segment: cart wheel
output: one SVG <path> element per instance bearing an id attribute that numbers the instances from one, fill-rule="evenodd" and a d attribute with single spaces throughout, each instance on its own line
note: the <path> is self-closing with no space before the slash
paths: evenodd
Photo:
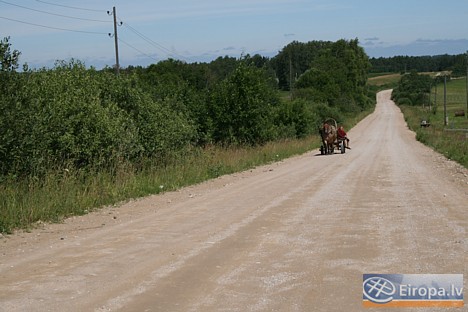
<path id="1" fill-rule="evenodd" d="M 320 150 L 321 155 L 324 155 L 324 147 L 322 146 L 321 145 Z"/>
<path id="2" fill-rule="evenodd" d="M 340 146 L 341 150 L 341 153 L 344 154 L 346 152 L 345 147 L 344 141 L 343 143 L 342 141 Z"/>

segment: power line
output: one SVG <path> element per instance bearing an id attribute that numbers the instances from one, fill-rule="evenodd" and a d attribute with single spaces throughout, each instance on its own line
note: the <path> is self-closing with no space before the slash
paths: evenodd
<path id="1" fill-rule="evenodd" d="M 83 18 L 65 15 L 49 12 L 35 9 L 27 7 L 20 5 L 14 4 L 6 1 L 0 0 L 0 2 L 13 6 L 14 6 L 32 11 L 33 11 L 45 14 L 56 16 L 72 19 L 90 21 L 96 22 L 111 23 L 111 21 L 98 20 L 94 19 Z"/>
<path id="2" fill-rule="evenodd" d="M 173 53 L 168 49 L 167 49 L 163 46 L 155 42 L 138 31 L 127 23 L 123 23 L 123 25 L 139 36 L 141 38 L 147 42 L 161 50 L 166 53 Z"/>
<path id="3" fill-rule="evenodd" d="M 123 25 L 135 34 L 148 43 L 165 53 L 169 55 L 175 56 L 181 59 L 188 60 L 185 57 L 174 52 L 149 38 L 128 24 L 121 21 L 119 26 Z M 90 31 L 86 31 L 63 28 L 44 25 L 0 16 L 1 19 L 3 19 L 15 22 L 33 26 L 51 29 L 79 33 L 92 34 L 107 35 L 112 36 L 112 33 L 107 33 Z M 8 2 L 9 1 L 0 0 L 0 2 L 13 6 L 28 10 L 50 15 L 73 19 L 97 22 L 111 23 L 111 21 L 83 18 L 44 11 Z M 35 0 L 38 2 L 56 6 L 78 10 L 81 10 L 97 12 L 102 12 L 105 10 L 98 10 L 65 5 L 39 0 Z M 157 59 L 143 52 L 120 38 L 115 38 L 130 48 L 151 59 L 158 61 Z"/>
<path id="4" fill-rule="evenodd" d="M 122 43 L 136 51 L 146 56 L 147 57 L 152 59 L 158 62 L 158 61 L 160 61 L 155 58 L 147 54 L 136 48 L 119 38 L 118 37 L 118 41 L 122 42 Z"/>
<path id="5" fill-rule="evenodd" d="M 107 35 L 108 35 L 108 33 L 96 32 L 89 31 L 85 31 L 69 29 L 55 27 L 38 24 L 27 22 L 9 18 L 4 17 L 0 16 L 0 18 L 20 23 L 34 26 L 51 29 L 64 31 L 80 33 L 92 34 Z"/>
<path id="6" fill-rule="evenodd" d="M 182 59 L 187 60 L 184 56 L 178 54 L 168 49 L 156 42 L 146 36 L 128 24 L 129 23 L 122 22 L 122 24 L 137 35 L 148 43 L 152 45 L 165 53 L 169 55 L 177 56 L 178 57 Z"/>
<path id="7" fill-rule="evenodd" d="M 85 8 L 76 7 L 72 6 L 63 5 L 49 2 L 39 0 L 35 0 L 38 2 L 50 5 L 62 7 L 78 10 L 90 11 L 97 12 L 105 12 L 105 10 L 100 10 Z"/>

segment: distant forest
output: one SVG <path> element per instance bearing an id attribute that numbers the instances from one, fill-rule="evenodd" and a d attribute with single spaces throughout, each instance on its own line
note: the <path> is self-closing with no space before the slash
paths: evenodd
<path id="1" fill-rule="evenodd" d="M 415 71 L 420 72 L 451 71 L 454 77 L 466 75 L 467 59 L 467 54 L 452 55 L 444 54 L 446 55 L 424 56 L 401 56 L 373 58 L 368 59 L 370 64 L 369 73 L 398 73 Z M 290 84 L 290 80 L 294 81 L 306 71 L 310 69 L 310 64 L 313 63 L 323 50 L 329 49 L 333 42 L 323 41 L 312 41 L 304 43 L 293 41 L 282 49 L 277 55 L 269 60 L 270 65 L 274 70 L 279 81 L 279 87 L 283 89 L 288 89 Z"/>
<path id="2" fill-rule="evenodd" d="M 371 64 L 370 72 L 373 73 L 398 72 L 408 72 L 412 71 L 423 72 L 452 71 L 452 76 L 466 76 L 466 66 L 467 58 L 466 54 L 450 55 L 444 54 L 446 55 L 428 56 L 398 56 L 387 58 L 370 58 L 369 60 Z"/>

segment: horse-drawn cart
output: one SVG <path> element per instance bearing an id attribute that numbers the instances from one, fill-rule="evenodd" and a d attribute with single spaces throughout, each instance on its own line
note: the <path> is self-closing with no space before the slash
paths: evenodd
<path id="1" fill-rule="evenodd" d="M 333 154 L 336 147 L 341 153 L 341 154 L 345 153 L 346 149 L 345 144 L 345 138 L 339 138 L 337 134 L 337 124 L 335 119 L 329 118 L 323 122 L 321 129 L 319 126 L 319 133 L 322 140 L 322 144 L 320 148 L 321 155 Z"/>

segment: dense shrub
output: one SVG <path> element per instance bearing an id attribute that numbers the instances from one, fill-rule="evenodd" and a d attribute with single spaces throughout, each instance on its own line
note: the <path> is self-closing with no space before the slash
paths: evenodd
<path id="1" fill-rule="evenodd" d="M 367 74 L 369 67 L 368 58 L 363 49 L 358 44 L 358 39 L 349 41 L 341 40 L 330 44 L 321 50 L 319 54 L 309 65 L 309 69 L 302 74 L 298 79 L 295 85 L 295 95 L 319 103 L 326 103 L 333 107 L 337 107 L 344 112 L 359 112 L 369 107 L 371 103 L 367 96 Z"/>
<path id="2" fill-rule="evenodd" d="M 402 76 L 398 85 L 393 91 L 392 95 L 392 99 L 398 104 L 419 105 L 423 104 L 428 98 L 433 82 L 432 78 L 427 75 L 419 74 L 414 71 L 410 73 Z"/>
<path id="3" fill-rule="evenodd" d="M 226 79 L 216 87 L 213 91 L 209 106 L 209 113 L 212 124 L 212 137 L 215 142 L 232 143 L 261 144 L 276 137 L 274 122 L 274 108 L 278 105 L 279 99 L 277 93 L 265 77 L 265 73 L 263 70 L 248 64 L 241 62 L 236 70 Z"/>
<path id="4" fill-rule="evenodd" d="M 401 98 L 399 98 L 398 103 L 400 105 L 412 105 L 412 103 L 410 99 L 405 97 Z"/>
<path id="5" fill-rule="evenodd" d="M 183 104 L 175 97 L 167 97 L 153 98 L 149 92 L 144 92 L 137 84 L 137 77 L 134 76 L 117 78 L 111 74 L 102 74 L 100 81 L 101 89 L 100 96 L 103 103 L 114 103 L 129 117 L 129 121 L 136 125 L 137 128 L 138 156 L 153 157 L 158 157 L 163 158 L 186 147 L 194 138 L 194 127 L 192 121 L 188 117 Z"/>
<path id="6" fill-rule="evenodd" d="M 179 151 L 192 141 L 193 127 L 184 115 L 170 109 L 167 105 L 153 101 L 149 95 L 132 85 L 131 79 L 86 69 L 80 62 L 73 61 L 69 63 L 60 63 L 52 70 L 45 69 L 19 74 L 4 76 L 8 91 L 0 100 L 0 107 L 3 112 L 0 122 L 0 144 L 1 174 L 39 175 L 52 168 L 62 167 L 85 168 L 106 166 L 123 159 L 132 160 L 142 156 L 163 157 L 169 153 Z"/>
<path id="7" fill-rule="evenodd" d="M 297 100 L 284 102 L 278 108 L 276 120 L 276 123 L 278 127 L 278 133 L 281 138 L 289 138 L 293 137 L 300 138 L 305 137 L 317 131 L 315 126 L 318 122 L 319 117 L 317 113 L 313 110 L 311 102 L 303 99 L 295 99 Z"/>

